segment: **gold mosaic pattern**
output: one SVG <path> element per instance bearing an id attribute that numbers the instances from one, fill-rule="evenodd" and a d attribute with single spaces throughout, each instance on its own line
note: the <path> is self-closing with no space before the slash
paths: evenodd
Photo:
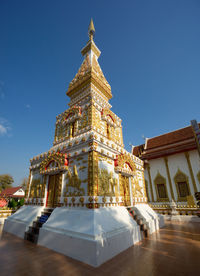
<path id="1" fill-rule="evenodd" d="M 57 152 L 55 153 L 51 153 L 41 162 L 40 169 L 40 173 L 43 174 L 49 171 L 47 170 L 49 169 L 46 169 L 50 163 L 51 161 L 55 161 L 56 162 L 58 167 L 56 168 L 59 169 L 67 169 L 67 166 L 65 166 L 66 159 L 65 154 L 64 154 Z"/>
<path id="2" fill-rule="evenodd" d="M 144 196 L 142 191 L 142 187 L 139 185 L 139 181 L 138 176 L 134 176 L 136 177 L 132 178 L 132 180 L 133 186 L 132 184 L 133 190 L 133 196 L 136 197 L 142 197 Z"/>
<path id="3" fill-rule="evenodd" d="M 98 195 L 101 196 L 115 196 L 115 191 L 117 184 L 117 179 L 113 177 L 113 173 L 108 171 L 107 169 L 100 169 L 99 167 L 98 174 L 98 185 L 99 183 L 98 190 Z"/>
<path id="4" fill-rule="evenodd" d="M 122 154 L 118 156 L 117 162 L 117 164 L 118 162 L 117 167 L 122 168 L 124 168 L 124 165 L 127 164 L 128 164 L 132 171 L 135 172 L 136 169 L 135 166 L 134 162 L 128 154 Z"/>
<path id="5" fill-rule="evenodd" d="M 88 54 L 86 54 L 86 56 L 80 68 L 72 81 L 70 82 L 67 94 L 70 97 L 84 86 L 85 86 L 92 83 L 99 89 L 100 89 L 103 94 L 109 99 L 112 99 L 111 88 L 104 76 L 102 71 L 95 57 L 93 55 L 92 64 L 90 63 L 90 59 Z"/>
<path id="6" fill-rule="evenodd" d="M 83 79 L 86 75 L 88 73 L 91 71 L 91 67 L 89 55 L 87 53 L 86 56 L 82 64 L 74 78 L 70 83 L 69 85 L 69 89 L 72 89 L 77 82 L 81 80 L 83 80 Z"/>
<path id="7" fill-rule="evenodd" d="M 94 151 L 90 151 L 88 155 L 88 196 L 96 196 L 98 192 L 98 153 Z"/>
<path id="8" fill-rule="evenodd" d="M 83 196 L 85 195 L 85 191 L 84 188 L 81 188 L 81 179 L 79 178 L 76 166 L 75 164 L 73 167 L 73 174 L 69 169 L 66 176 L 67 183 L 66 184 L 66 189 L 65 196 Z"/>

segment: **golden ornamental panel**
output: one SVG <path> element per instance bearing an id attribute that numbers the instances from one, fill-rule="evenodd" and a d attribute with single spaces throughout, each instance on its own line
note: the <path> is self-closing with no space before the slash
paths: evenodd
<path id="1" fill-rule="evenodd" d="M 55 153 L 51 153 L 41 162 L 40 167 L 40 173 L 43 174 L 47 173 L 51 171 L 58 170 L 67 170 L 68 168 L 68 166 L 67 155 L 59 152 L 53 152 Z M 55 163 L 56 161 L 57 167 L 55 168 L 48 168 L 49 164 L 54 161 Z"/>

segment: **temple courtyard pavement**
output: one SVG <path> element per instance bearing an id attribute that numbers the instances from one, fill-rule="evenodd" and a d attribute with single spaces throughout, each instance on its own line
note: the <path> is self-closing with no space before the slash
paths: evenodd
<path id="1" fill-rule="evenodd" d="M 184 276 L 199 275 L 200 271 L 200 223 L 191 223 L 167 222 L 165 227 L 158 232 L 153 234 L 148 238 L 130 248 L 97 268 L 94 268 L 48 249 L 31 243 L 31 242 L 22 240 L 8 233 L 1 233 L 0 250 L 0 275 L 12 276 L 35 275 L 39 276 L 62 275 L 90 275 L 94 276 L 99 275 L 124 275 L 122 276 L 131 275 L 139 276 L 142 275 L 147 276 L 170 275 L 175 276 L 179 275 Z"/>

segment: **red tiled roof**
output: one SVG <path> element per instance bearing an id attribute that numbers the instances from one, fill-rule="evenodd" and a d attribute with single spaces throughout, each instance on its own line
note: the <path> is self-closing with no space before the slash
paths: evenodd
<path id="1" fill-rule="evenodd" d="M 144 144 L 136 146 L 134 146 L 132 148 L 132 154 L 138 157 L 140 156 L 144 149 Z"/>
<path id="2" fill-rule="evenodd" d="M 0 196 L 11 197 L 12 197 L 14 193 L 15 193 L 19 190 L 23 188 L 20 186 L 16 187 L 8 188 L 2 191 L 0 195 Z M 20 197 L 22 196 L 18 196 L 16 197 Z"/>
<path id="3" fill-rule="evenodd" d="M 194 137 L 193 131 L 191 126 L 190 126 L 174 131 L 158 136 L 151 138 L 147 140 L 147 146 L 146 148 L 147 150 L 159 147 L 168 145 L 186 140 Z M 199 125 L 200 127 L 200 124 Z"/>

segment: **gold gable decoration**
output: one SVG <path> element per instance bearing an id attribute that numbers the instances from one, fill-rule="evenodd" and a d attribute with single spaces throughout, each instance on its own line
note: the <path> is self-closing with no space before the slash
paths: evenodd
<path id="1" fill-rule="evenodd" d="M 85 77 L 87 77 L 88 73 L 91 72 L 91 67 L 89 55 L 87 54 L 82 64 L 74 78 L 70 83 L 69 86 L 68 92 L 81 82 L 85 80 Z"/>
<path id="2" fill-rule="evenodd" d="M 92 72 L 94 72 L 97 76 L 108 88 L 108 89 L 112 89 L 111 88 L 104 75 L 97 60 L 96 60 L 95 56 L 93 56 L 92 63 Z"/>
<path id="3" fill-rule="evenodd" d="M 136 169 L 135 166 L 134 162 L 128 154 L 122 154 L 118 156 L 117 157 L 115 160 L 115 170 L 116 172 L 120 172 L 125 174 L 134 176 L 135 174 Z"/>
<path id="4" fill-rule="evenodd" d="M 110 109 L 106 108 L 104 108 L 102 112 L 102 119 L 103 119 L 107 121 L 107 118 L 106 117 L 108 116 L 112 119 L 113 123 L 117 124 L 116 123 L 116 119 L 114 114 Z"/>
<path id="5" fill-rule="evenodd" d="M 52 172 L 56 172 L 62 170 L 67 170 L 68 168 L 68 164 L 67 155 L 59 152 L 52 152 L 54 153 L 49 153 L 49 155 L 41 162 L 40 167 L 40 173 L 43 174 L 49 173 Z M 56 167 L 49 167 L 49 165 L 53 162 L 57 163 L 56 164 Z"/>
<path id="6" fill-rule="evenodd" d="M 62 120 L 65 121 L 71 116 L 69 115 L 76 116 L 77 116 L 77 118 L 81 117 L 81 107 L 77 105 L 75 105 L 73 106 L 64 112 Z"/>

